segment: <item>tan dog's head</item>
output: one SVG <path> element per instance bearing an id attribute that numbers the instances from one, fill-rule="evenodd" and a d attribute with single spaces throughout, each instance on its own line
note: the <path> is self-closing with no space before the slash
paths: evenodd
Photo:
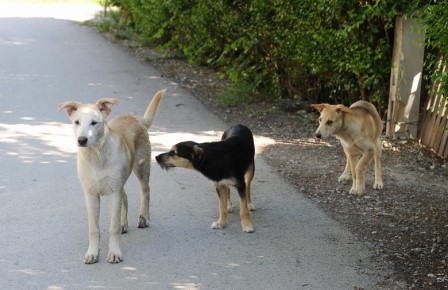
<path id="1" fill-rule="evenodd" d="M 320 112 L 319 122 L 319 126 L 315 133 L 315 136 L 320 139 L 326 139 L 331 135 L 338 132 L 340 130 L 343 123 L 344 114 L 349 112 L 349 108 L 348 108 L 343 105 L 316 104 L 315 104 L 310 105 Z"/>
<path id="2" fill-rule="evenodd" d="M 89 147 L 99 143 L 104 135 L 105 125 L 107 116 L 111 113 L 111 106 L 117 103 L 117 99 L 108 99 L 104 98 L 97 101 L 96 104 L 82 104 L 75 101 L 69 101 L 58 105 L 58 111 L 62 110 L 66 110 L 68 117 L 73 123 L 76 141 L 79 147 Z"/>
<path id="3" fill-rule="evenodd" d="M 175 167 L 179 167 L 191 169 L 197 169 L 204 160 L 204 150 L 196 143 L 192 141 L 186 141 L 177 144 L 173 146 L 171 150 L 165 153 L 156 156 L 156 161 L 162 168 L 167 170 Z"/>

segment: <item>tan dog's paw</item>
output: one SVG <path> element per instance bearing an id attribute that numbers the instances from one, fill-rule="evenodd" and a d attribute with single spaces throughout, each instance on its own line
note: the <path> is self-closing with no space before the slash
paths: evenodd
<path id="1" fill-rule="evenodd" d="M 144 218 L 146 217 L 140 216 L 139 215 L 138 228 L 144 228 L 149 227 L 149 217 L 148 219 Z"/>
<path id="2" fill-rule="evenodd" d="M 373 186 L 374 189 L 383 189 L 383 182 L 381 181 L 376 182 L 378 181 L 376 181 Z"/>
<path id="3" fill-rule="evenodd" d="M 118 263 L 122 261 L 122 255 L 120 250 L 114 250 L 116 251 L 110 250 L 109 251 L 107 261 L 110 263 Z"/>
<path id="4" fill-rule="evenodd" d="M 343 173 L 338 179 L 338 182 L 341 183 L 346 183 L 351 180 L 350 174 Z"/>
<path id="5" fill-rule="evenodd" d="M 225 227 L 225 224 L 221 224 L 218 222 L 213 222 L 211 226 L 213 230 L 214 229 L 221 229 Z"/>
<path id="6" fill-rule="evenodd" d="M 99 257 L 98 253 L 94 254 L 90 253 L 86 253 L 86 255 L 84 257 L 84 263 L 86 264 L 90 264 L 97 263 L 98 261 L 98 257 Z"/>
<path id="7" fill-rule="evenodd" d="M 359 189 L 357 190 L 356 188 L 352 187 L 349 192 L 349 194 L 353 195 L 362 196 L 363 196 L 364 192 L 364 190 L 363 189 Z"/>

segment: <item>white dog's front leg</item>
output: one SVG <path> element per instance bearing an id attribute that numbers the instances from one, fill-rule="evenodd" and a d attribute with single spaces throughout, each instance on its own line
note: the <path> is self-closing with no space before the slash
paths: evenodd
<path id="1" fill-rule="evenodd" d="M 85 193 L 85 199 L 88 217 L 89 237 L 89 246 L 84 258 L 84 263 L 89 264 L 98 262 L 99 250 L 99 242 L 100 238 L 99 225 L 100 203 L 100 199 L 99 195 L 92 194 L 88 193 Z"/>
<path id="2" fill-rule="evenodd" d="M 108 262 L 113 263 L 118 263 L 122 261 L 122 255 L 120 246 L 121 234 L 121 213 L 122 199 L 121 192 L 117 191 L 112 193 L 109 197 L 110 224 L 109 233 L 109 241 Z"/>

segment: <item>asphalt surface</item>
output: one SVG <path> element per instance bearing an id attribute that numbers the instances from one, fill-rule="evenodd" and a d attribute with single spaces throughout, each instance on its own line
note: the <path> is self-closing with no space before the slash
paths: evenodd
<path id="1" fill-rule="evenodd" d="M 271 146 L 271 140 L 257 136 L 258 149 L 252 199 L 257 210 L 251 214 L 255 232 L 250 234 L 241 232 L 237 193 L 231 192 L 236 209 L 229 216 L 229 225 L 223 230 L 213 230 L 210 225 L 218 218 L 218 200 L 211 183 L 198 173 L 182 169 L 163 172 L 154 161 L 155 155 L 168 149 L 175 143 L 190 139 L 198 142 L 219 140 L 221 133 L 229 126 L 216 117 L 191 95 L 170 79 L 162 78 L 160 73 L 150 66 L 139 61 L 124 48 L 107 41 L 92 28 L 48 15 L 7 15 L 0 12 L 0 289 L 81 289 L 94 288 L 117 289 L 353 289 L 357 287 L 374 290 L 388 273 L 388 269 L 372 264 L 370 252 L 343 227 L 331 219 L 268 166 L 262 158 L 263 146 Z M 137 229 L 139 190 L 135 176 L 131 176 L 126 186 L 129 203 L 129 231 L 121 238 L 124 261 L 118 264 L 110 264 L 106 261 L 108 234 L 108 213 L 107 196 L 101 203 L 101 246 L 99 263 L 85 266 L 82 259 L 87 247 L 87 217 L 82 193 L 76 173 L 76 147 L 71 125 L 63 112 L 56 113 L 57 104 L 72 99 L 84 102 L 94 102 L 101 97 L 114 97 L 120 101 L 113 109 L 113 116 L 122 113 L 142 114 L 154 93 L 163 87 L 168 89 L 150 133 L 153 149 L 151 183 L 150 228 Z"/>

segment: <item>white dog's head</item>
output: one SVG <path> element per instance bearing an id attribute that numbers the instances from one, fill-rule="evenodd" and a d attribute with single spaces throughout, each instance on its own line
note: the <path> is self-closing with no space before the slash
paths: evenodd
<path id="1" fill-rule="evenodd" d="M 111 106 L 117 104 L 117 100 L 105 98 L 97 101 L 96 104 L 82 104 L 75 101 L 70 101 L 59 104 L 58 111 L 62 110 L 66 110 L 68 117 L 73 123 L 76 141 L 79 147 L 89 147 L 94 145 L 100 143 L 105 131 L 106 121 L 107 116 L 111 113 Z"/>
<path id="2" fill-rule="evenodd" d="M 344 117 L 344 114 L 348 113 L 350 109 L 342 105 L 317 104 L 312 104 L 311 106 L 320 112 L 319 122 L 319 126 L 315 133 L 315 136 L 320 139 L 326 139 L 331 135 L 338 132 L 342 126 Z"/>

